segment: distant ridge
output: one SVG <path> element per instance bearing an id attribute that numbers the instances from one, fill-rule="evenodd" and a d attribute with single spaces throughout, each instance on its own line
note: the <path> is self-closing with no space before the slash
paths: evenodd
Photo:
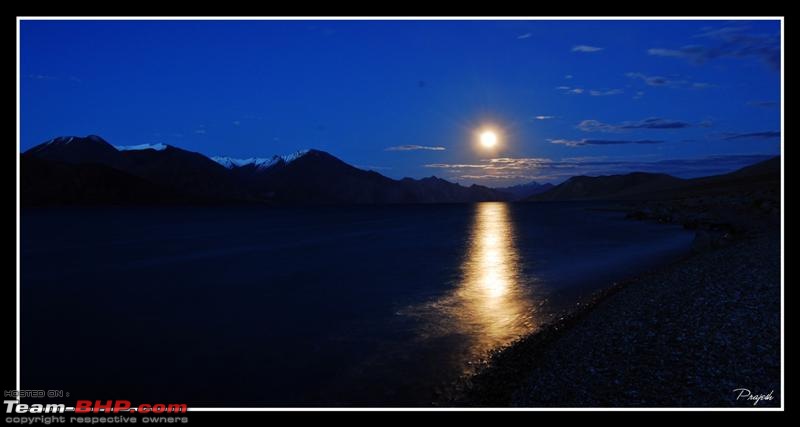
<path id="1" fill-rule="evenodd" d="M 611 198 L 618 199 L 676 187 L 684 180 L 665 174 L 635 172 L 623 175 L 613 175 L 592 177 L 586 176 L 575 176 L 543 193 L 532 196 L 532 200 L 589 200 Z"/>
<path id="2" fill-rule="evenodd" d="M 549 183 L 541 184 L 535 181 L 531 181 L 531 182 L 508 187 L 496 188 L 494 189 L 510 194 L 514 200 L 523 200 L 534 195 L 542 193 L 551 189 L 555 186 Z"/>
<path id="3" fill-rule="evenodd" d="M 726 174 L 690 179 L 683 179 L 664 174 L 643 173 L 639 172 L 622 175 L 614 175 L 590 177 L 586 176 L 575 176 L 545 192 L 528 198 L 529 201 L 614 200 L 649 200 L 697 196 L 733 190 L 746 191 L 751 188 L 760 187 L 763 182 L 780 182 L 780 157 L 774 157 Z"/>

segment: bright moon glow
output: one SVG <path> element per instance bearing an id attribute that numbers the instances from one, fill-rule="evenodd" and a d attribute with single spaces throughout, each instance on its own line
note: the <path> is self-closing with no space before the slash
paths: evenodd
<path id="1" fill-rule="evenodd" d="M 496 133 L 492 131 L 483 131 L 480 135 L 480 141 L 483 146 L 487 148 L 493 148 L 497 143 L 498 139 Z"/>

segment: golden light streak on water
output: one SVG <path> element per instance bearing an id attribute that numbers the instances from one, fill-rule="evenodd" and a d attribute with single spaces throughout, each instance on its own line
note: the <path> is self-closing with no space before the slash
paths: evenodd
<path id="1" fill-rule="evenodd" d="M 422 340 L 435 339 L 444 340 L 457 348 L 459 363 L 467 365 L 466 361 L 475 361 L 484 357 L 491 351 L 509 344 L 517 338 L 531 332 L 537 325 L 534 301 L 531 293 L 535 278 L 523 276 L 520 255 L 515 242 L 517 238 L 508 204 L 500 202 L 487 202 L 476 204 L 472 223 L 468 232 L 467 247 L 460 268 L 461 272 L 453 290 L 429 303 L 406 310 L 405 314 L 420 316 L 425 320 L 419 336 Z"/>
<path id="2" fill-rule="evenodd" d="M 473 351 L 480 353 L 508 344 L 516 338 L 527 333 L 534 327 L 533 304 L 529 297 L 528 289 L 523 284 L 520 268 L 520 257 L 515 242 L 516 236 L 508 204 L 499 202 L 488 202 L 477 204 L 469 242 L 468 250 L 462 266 L 462 280 L 453 295 L 455 304 L 452 314 L 456 316 L 461 324 L 474 338 Z"/>

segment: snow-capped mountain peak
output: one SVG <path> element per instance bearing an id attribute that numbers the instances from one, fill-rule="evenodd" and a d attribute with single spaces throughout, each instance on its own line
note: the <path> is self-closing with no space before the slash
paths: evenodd
<path id="1" fill-rule="evenodd" d="M 51 139 L 42 144 L 42 146 L 61 145 L 68 145 L 74 142 L 96 142 L 107 143 L 104 139 L 96 135 L 89 135 L 85 137 L 67 136 L 62 136 Z"/>
<path id="2" fill-rule="evenodd" d="M 279 156 L 287 163 L 289 163 L 302 157 L 312 151 L 313 150 L 307 149 L 303 149 L 287 155 Z"/>
<path id="3" fill-rule="evenodd" d="M 223 166 L 230 169 L 252 165 L 259 169 L 267 169 L 279 163 L 290 163 L 302 157 L 313 150 L 305 149 L 286 155 L 276 155 L 269 158 L 259 158 L 255 157 L 247 158 L 235 158 L 224 156 L 217 156 L 211 157 L 211 159 Z"/>
<path id="4" fill-rule="evenodd" d="M 220 156 L 211 157 L 212 160 L 229 169 L 237 167 L 242 167 L 252 165 L 259 169 L 268 168 L 282 160 L 277 156 L 273 156 L 272 158 L 257 158 L 253 157 L 244 159 Z"/>

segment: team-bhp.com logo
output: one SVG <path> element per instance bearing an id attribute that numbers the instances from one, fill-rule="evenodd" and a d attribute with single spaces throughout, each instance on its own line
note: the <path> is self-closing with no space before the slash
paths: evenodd
<path id="1" fill-rule="evenodd" d="M 118 413 L 129 412 L 160 414 L 171 413 L 169 414 L 187 413 L 187 404 L 182 404 L 172 403 L 166 404 L 162 403 L 150 404 L 144 403 L 133 407 L 129 400 L 108 400 L 104 401 L 78 400 L 73 408 L 67 408 L 65 404 L 24 404 L 13 401 L 3 401 L 6 405 L 6 413 L 64 413 L 68 411 L 73 411 L 78 414 L 101 413 Z"/>

